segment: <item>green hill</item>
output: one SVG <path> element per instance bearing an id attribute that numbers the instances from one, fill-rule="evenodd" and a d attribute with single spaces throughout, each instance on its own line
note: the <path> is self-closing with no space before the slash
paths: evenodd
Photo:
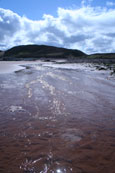
<path id="1" fill-rule="evenodd" d="M 110 53 L 94 54 L 88 55 L 79 50 L 75 50 L 71 49 L 61 48 L 52 46 L 40 45 L 20 45 L 22 46 L 17 46 L 5 51 L 6 52 L 0 51 L 0 60 L 7 61 L 12 61 L 29 60 L 35 60 L 42 59 L 46 60 L 57 59 L 65 59 L 69 61 L 70 62 L 82 62 L 91 63 L 89 62 L 98 63 L 115 63 L 115 53 Z"/>
<path id="2" fill-rule="evenodd" d="M 79 57 L 86 56 L 86 54 L 78 50 L 74 50 L 70 49 L 60 48 L 51 46 L 39 45 L 24 45 L 20 46 L 17 46 L 10 49 L 6 51 L 5 50 L 4 58 L 2 59 L 7 60 L 15 60 L 13 59 L 19 60 L 29 58 L 29 59 L 33 58 L 31 59 L 47 58 L 65 58 L 67 59 L 71 57 L 73 58 L 75 57 Z"/>

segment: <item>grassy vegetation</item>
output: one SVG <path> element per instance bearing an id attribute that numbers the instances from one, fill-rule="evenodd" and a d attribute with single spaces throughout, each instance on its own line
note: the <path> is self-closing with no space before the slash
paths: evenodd
<path id="1" fill-rule="evenodd" d="M 62 48 L 53 47 L 53 46 L 37 45 L 22 45 L 24 46 L 20 46 L 14 47 L 6 51 L 4 55 L 4 60 L 8 58 L 8 57 L 17 58 L 37 58 L 35 59 L 42 58 L 68 58 L 69 56 L 78 57 L 85 56 L 86 54 L 78 50 L 74 50 Z"/>
<path id="2" fill-rule="evenodd" d="M 52 59 L 65 59 L 69 61 L 70 62 L 83 63 L 81 62 L 91 63 L 95 63 L 102 64 L 100 63 L 109 64 L 115 64 L 115 53 L 96 54 L 94 54 L 88 55 L 82 52 L 83 51 L 69 49 L 54 47 L 55 46 L 37 45 L 23 45 L 21 46 L 17 46 L 10 49 L 4 52 L 0 52 L 0 60 L 11 61 L 31 60 L 35 60 L 42 59 L 49 61 Z"/>
<path id="3" fill-rule="evenodd" d="M 109 59 L 107 58 L 111 59 L 115 59 L 115 53 L 104 53 L 100 54 L 92 54 L 88 56 L 89 58 L 94 59 Z"/>

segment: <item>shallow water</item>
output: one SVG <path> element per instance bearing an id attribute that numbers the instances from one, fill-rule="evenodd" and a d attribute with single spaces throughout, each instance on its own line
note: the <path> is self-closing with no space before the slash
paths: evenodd
<path id="1" fill-rule="evenodd" d="M 98 173 L 110 173 L 115 172 L 115 167 L 114 163 L 115 157 L 115 98 L 115 78 L 110 76 L 110 71 L 97 71 L 94 67 L 87 64 L 72 64 L 60 65 L 55 63 L 37 62 L 27 62 L 21 65 L 25 65 L 25 68 L 15 72 L 11 71 L 8 73 L 0 74 L 0 172 L 21 173 L 25 172 L 30 173 Z"/>
<path id="2" fill-rule="evenodd" d="M 0 61 L 0 74 L 12 73 L 13 72 L 25 69 L 24 65 L 30 64 L 33 63 L 31 64 L 36 64 L 40 61 L 29 62 L 31 61 Z"/>

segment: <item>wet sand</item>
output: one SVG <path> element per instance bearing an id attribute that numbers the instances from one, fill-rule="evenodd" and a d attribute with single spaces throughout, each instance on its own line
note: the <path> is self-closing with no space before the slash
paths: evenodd
<path id="1" fill-rule="evenodd" d="M 110 71 L 97 71 L 93 66 L 84 64 L 58 64 L 49 62 L 37 62 L 31 63 L 27 62 L 23 64 L 23 69 L 14 69 L 6 73 L 0 72 L 0 173 L 78 173 L 115 173 L 115 91 L 115 76 L 110 77 Z"/>

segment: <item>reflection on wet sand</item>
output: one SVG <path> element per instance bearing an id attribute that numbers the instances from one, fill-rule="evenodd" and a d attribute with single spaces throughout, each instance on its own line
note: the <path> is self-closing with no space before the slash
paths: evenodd
<path id="1" fill-rule="evenodd" d="M 36 173 L 80 173 L 84 172 L 89 173 L 115 172 L 115 168 L 114 164 L 115 156 L 114 150 L 115 144 L 115 96 L 115 78 L 109 78 L 109 72 L 100 72 L 92 68 L 84 67 L 84 65 L 78 66 L 74 64 L 74 68 L 70 64 L 62 65 L 60 69 L 57 64 L 55 65 L 43 63 L 38 63 L 30 64 L 27 63 L 29 68 L 25 68 L 17 73 L 0 74 L 0 151 L 0 172 L 4 173 L 8 172 L 15 173 L 21 172 Z"/>

